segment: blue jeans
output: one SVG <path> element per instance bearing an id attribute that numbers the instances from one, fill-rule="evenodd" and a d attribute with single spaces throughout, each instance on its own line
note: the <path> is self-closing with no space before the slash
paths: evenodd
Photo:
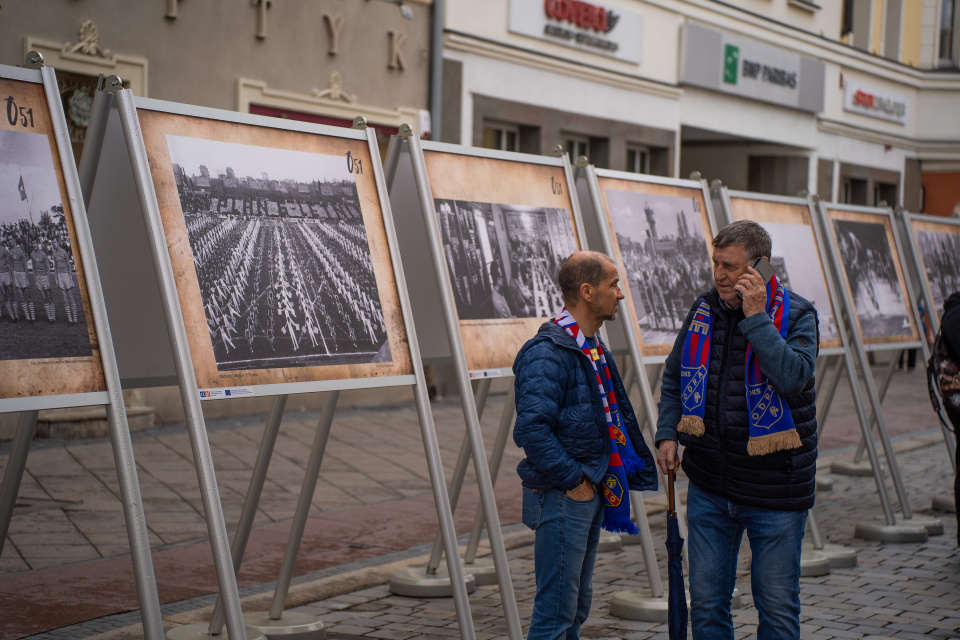
<path id="1" fill-rule="evenodd" d="M 536 586 L 536 593 L 531 621 L 526 638 L 530 640 L 578 640 L 581 626 L 589 615 L 592 599 L 592 579 L 603 513 L 602 502 L 597 494 L 589 501 L 578 501 L 567 497 L 565 491 L 558 489 L 538 491 L 523 487 L 522 522 L 536 532 L 534 554 Z"/>
<path id="2" fill-rule="evenodd" d="M 691 602 L 690 616 L 694 640 L 732 640 L 734 636 L 731 611 L 731 599 L 736 579 L 737 560 L 743 534 L 746 529 L 752 552 L 751 583 L 754 602 L 759 615 L 758 640 L 800 639 L 800 558 L 807 511 L 779 511 L 735 504 L 722 497 L 703 490 L 690 483 L 687 496 L 688 539 L 690 567 L 689 587 Z"/>

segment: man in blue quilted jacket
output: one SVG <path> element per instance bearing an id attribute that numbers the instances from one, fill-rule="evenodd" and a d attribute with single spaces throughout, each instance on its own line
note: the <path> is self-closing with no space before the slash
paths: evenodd
<path id="1" fill-rule="evenodd" d="M 517 415 L 513 439 L 526 455 L 517 467 L 523 486 L 523 522 L 536 532 L 534 558 L 535 563 L 536 595 L 527 640 L 576 640 L 591 608 L 593 571 L 600 529 L 635 533 L 637 528 L 630 520 L 629 490 L 657 489 L 657 479 L 653 458 L 644 441 L 628 397 L 612 357 L 597 333 L 604 321 L 615 319 L 622 298 L 617 267 L 607 255 L 583 250 L 571 255 L 560 268 L 558 279 L 566 307 L 557 318 L 543 324 L 536 335 L 522 347 L 514 364 Z"/>
<path id="2" fill-rule="evenodd" d="M 752 594 L 759 616 L 758 639 L 800 639 L 800 556 L 807 511 L 813 506 L 817 449 L 814 365 L 818 350 L 818 322 L 815 308 L 803 298 L 783 288 L 777 275 L 765 282 L 753 265 L 758 258 L 771 256 L 771 238 L 759 223 L 743 220 L 728 225 L 714 237 L 713 266 L 715 287 L 695 300 L 667 360 L 662 381 L 657 434 L 658 464 L 664 472 L 678 467 L 677 442 L 685 447 L 681 466 L 689 479 L 687 504 L 691 621 L 694 640 L 734 639 L 730 607 L 743 531 L 747 532 L 752 552 L 751 575 Z"/>

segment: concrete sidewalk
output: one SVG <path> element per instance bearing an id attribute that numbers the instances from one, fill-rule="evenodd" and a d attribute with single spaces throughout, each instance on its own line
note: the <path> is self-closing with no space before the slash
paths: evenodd
<path id="1" fill-rule="evenodd" d="M 393 597 L 378 583 L 389 577 L 389 568 L 425 552 L 437 529 L 416 414 L 411 404 L 376 410 L 350 410 L 337 413 L 313 504 L 314 509 L 297 569 L 299 587 L 293 589 L 287 606 L 301 605 L 321 614 L 334 633 L 385 638 L 457 636 L 451 600 L 419 601 Z M 139 617 L 109 441 L 35 442 L 0 566 L 0 637 L 84 638 L 103 632 L 130 636 Z M 891 575 L 920 592 L 900 599 L 914 608 L 935 605 L 920 619 L 908 616 L 889 624 L 915 624 L 929 631 L 960 623 L 946 614 L 933 621 L 932 610 L 958 610 L 956 538 L 955 519 L 945 516 L 946 533 L 923 545 L 879 545 L 852 540 L 853 522 L 881 515 L 873 479 L 835 477 L 835 492 L 820 495 L 816 513 L 827 540 L 861 548 L 861 567 L 804 583 L 805 610 L 843 603 L 842 592 L 857 601 L 878 590 L 892 593 Z M 133 439 L 146 511 L 166 623 L 173 624 L 192 617 L 202 620 L 215 585 L 189 440 L 182 424 L 140 433 Z M 285 418 L 240 580 L 255 609 L 265 610 L 299 492 L 318 414 L 304 411 Z M 949 460 L 928 401 L 921 371 L 896 373 L 884 407 L 889 429 L 909 451 L 898 456 L 915 510 L 924 512 L 933 493 L 946 493 L 951 486 Z M 263 418 L 212 422 L 208 426 L 228 528 L 234 530 L 263 430 Z M 631 548 L 601 559 L 594 613 L 584 637 L 655 637 L 662 628 L 606 618 L 605 609 L 609 591 L 646 585 L 639 549 Z M 521 454 L 509 445 L 497 491 L 501 519 L 515 548 L 509 553 L 522 619 L 528 618 L 532 592 L 532 548 L 519 520 L 519 489 L 513 469 Z M 860 433 L 845 381 L 839 388 L 821 443 L 821 472 L 833 452 L 849 457 Z M 435 404 L 434 415 L 448 480 L 465 429 L 458 402 Z M 497 588 L 482 588 L 471 599 L 475 621 L 484 639 L 504 635 Z M 833 621 L 845 617 L 827 606 L 818 637 L 865 637 L 869 632 L 846 633 L 860 625 Z M 504 398 L 493 396 L 482 422 L 489 452 Z M 457 515 L 458 531 L 468 530 L 477 501 L 475 487 L 462 501 Z M 748 604 L 736 617 L 750 633 L 749 581 L 740 582 Z M 934 573 L 916 575 L 919 553 Z M 662 518 L 653 518 L 655 539 L 663 539 Z M 887 637 L 911 637 L 908 629 L 889 629 Z M 102 580 L 113 587 L 106 592 L 90 589 Z M 836 636 L 822 634 L 836 626 Z"/>

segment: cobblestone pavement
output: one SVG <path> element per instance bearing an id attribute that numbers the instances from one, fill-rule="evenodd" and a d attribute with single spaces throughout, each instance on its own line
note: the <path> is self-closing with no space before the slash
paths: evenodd
<path id="1" fill-rule="evenodd" d="M 802 638 L 821 640 L 855 638 L 960 638 L 960 555 L 957 548 L 957 526 L 952 514 L 939 514 L 928 509 L 932 495 L 952 485 L 952 470 L 937 431 L 899 444 L 916 448 L 898 455 L 910 496 L 920 517 L 942 517 L 945 533 L 920 544 L 883 544 L 853 538 L 854 522 L 881 514 L 872 478 L 833 476 L 834 492 L 820 496 L 815 512 L 827 542 L 847 546 L 858 551 L 858 567 L 850 569 L 834 569 L 826 576 L 802 579 Z M 393 596 L 384 585 L 314 603 L 295 609 L 320 616 L 331 632 L 400 640 L 426 640 L 459 635 L 451 599 L 422 600 Z M 630 545 L 617 552 L 599 554 L 595 577 L 594 608 L 582 631 L 582 638 L 643 640 L 667 638 L 665 625 L 619 619 L 610 615 L 608 602 L 613 593 L 649 585 L 639 546 Z M 498 587 L 480 587 L 470 600 L 478 640 L 506 639 Z M 528 622 L 534 594 L 532 546 L 517 547 L 508 554 L 521 619 Z M 742 607 L 733 614 L 737 639 L 757 636 L 757 613 L 753 605 L 748 569 L 749 553 L 746 541 L 742 548 L 738 585 L 742 595 Z M 666 528 L 663 516 L 652 518 L 653 536 L 659 546 L 665 538 Z M 665 553 L 658 553 L 661 574 L 666 581 Z"/>
<path id="2" fill-rule="evenodd" d="M 957 528 L 952 514 L 942 514 L 946 532 L 923 544 L 885 545 L 852 538 L 854 523 L 882 515 L 873 479 L 826 474 L 833 454 L 849 460 L 860 434 L 846 382 L 841 383 L 821 443 L 820 476 L 833 480 L 834 490 L 820 495 L 815 512 L 826 541 L 859 549 L 859 567 L 832 571 L 827 577 L 803 579 L 804 638 L 934 637 L 960 639 L 960 562 L 956 550 Z M 68 588 L 71 576 L 114 562 L 129 563 L 109 441 L 100 441 L 35 443 L 0 564 L 0 599 L 45 571 Z M 408 407 L 338 411 L 314 500 L 312 521 L 355 510 L 376 512 L 428 499 L 429 486 L 415 410 Z M 437 638 L 459 635 L 452 599 L 418 600 L 391 596 L 384 584 L 393 568 L 429 551 L 421 543 L 405 549 L 384 542 L 375 554 L 299 574 L 287 605 L 319 614 L 330 629 L 330 637 Z M 137 434 L 134 444 L 155 560 L 163 553 L 185 564 L 185 548 L 210 556 L 188 436 L 181 424 Z M 927 401 L 921 372 L 897 372 L 884 406 L 888 427 L 903 451 L 897 456 L 914 510 L 921 516 L 937 516 L 928 509 L 933 493 L 946 494 L 952 485 L 950 464 Z M 292 517 L 318 415 L 311 412 L 286 416 L 257 518 L 257 533 L 283 529 Z M 631 546 L 601 556 L 597 567 L 595 607 L 583 633 L 584 638 L 666 638 L 663 626 L 610 618 L 607 605 L 610 593 L 647 585 L 639 547 Z M 235 528 L 263 427 L 263 418 L 219 421 L 208 425 L 228 528 Z M 58 620 L 55 596 L 48 604 L 49 620 L 37 639 L 137 637 L 138 613 L 121 608 L 90 621 Z M 533 594 L 532 550 L 525 528 L 502 516 L 508 538 L 514 541 L 509 554 L 521 620 L 528 621 Z M 449 401 L 433 407 L 447 479 L 451 474 L 464 429 L 459 405 Z M 497 587 L 481 587 L 470 597 L 475 624 L 480 639 L 506 637 Z M 211 595 L 164 601 L 164 621 L 169 625 L 208 620 Z M 739 637 L 748 637 L 757 631 L 748 578 L 738 581 L 745 605 L 735 615 Z M 245 611 L 269 608 L 270 577 L 242 587 Z M 482 423 L 489 452 L 504 398 L 494 396 Z M 500 484 L 508 488 L 520 452 L 508 445 Z M 651 518 L 659 559 L 665 561 L 662 545 L 665 530 L 662 514 Z M 740 573 L 746 573 L 747 548 L 744 544 Z M 0 469 L 5 462 L 8 448 L 0 450 Z M 0 605 L 0 636 L 4 636 L 3 609 Z M 663 501 L 661 496 L 648 499 L 648 507 Z M 879 365 L 873 373 L 878 379 L 885 368 Z"/>

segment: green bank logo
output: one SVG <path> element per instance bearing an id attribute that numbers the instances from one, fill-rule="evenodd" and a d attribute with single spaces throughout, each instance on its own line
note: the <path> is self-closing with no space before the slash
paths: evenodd
<path id="1" fill-rule="evenodd" d="M 725 47 L 723 78 L 724 83 L 733 84 L 737 84 L 738 79 L 739 57 L 739 47 L 728 43 Z"/>

